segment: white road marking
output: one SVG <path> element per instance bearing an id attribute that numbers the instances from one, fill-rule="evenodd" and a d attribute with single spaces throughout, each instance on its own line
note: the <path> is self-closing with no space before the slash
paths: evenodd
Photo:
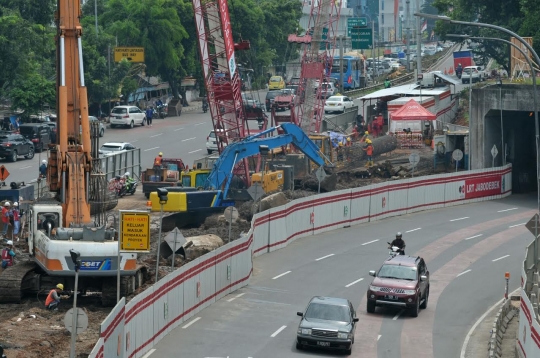
<path id="1" fill-rule="evenodd" d="M 345 286 L 347 288 L 357 283 L 362 281 L 364 279 L 362 278 L 361 278 L 357 280 L 352 282 L 349 284 Z"/>
<path id="2" fill-rule="evenodd" d="M 511 228 L 524 225 L 527 223 L 522 223 L 518 224 L 509 226 L 509 228 Z"/>
<path id="3" fill-rule="evenodd" d="M 403 313 L 405 310 L 401 310 L 400 312 L 393 317 L 393 320 L 397 320 Z"/>
<path id="4" fill-rule="evenodd" d="M 182 142 L 188 141 L 191 140 L 196 139 L 196 137 L 191 137 L 193 138 L 190 138 L 182 140 Z"/>
<path id="5" fill-rule="evenodd" d="M 285 326 L 285 325 L 281 327 L 270 336 L 272 337 L 276 337 L 280 332 L 284 330 L 287 326 Z"/>
<path id="6" fill-rule="evenodd" d="M 377 342 L 381 337 L 381 335 L 378 335 Z"/>
<path id="7" fill-rule="evenodd" d="M 516 207 L 514 208 L 513 208 L 502 210 L 497 211 L 498 213 L 510 211 L 519 209 Z"/>
<path id="8" fill-rule="evenodd" d="M 421 230 L 421 228 L 417 228 L 410 230 L 404 232 L 408 233 L 416 231 Z"/>
<path id="9" fill-rule="evenodd" d="M 492 262 L 495 262 L 501 260 L 510 256 L 511 255 L 506 255 L 501 257 L 500 257 L 496 259 L 492 260 Z"/>
<path id="10" fill-rule="evenodd" d="M 455 219 L 448 220 L 451 222 L 458 221 L 470 218 L 468 217 L 464 217 Z"/>
<path id="11" fill-rule="evenodd" d="M 468 333 L 466 337 L 462 346 L 460 357 L 461 358 L 465 358 L 468 345 L 469 342 L 472 335 L 476 330 L 476 329 L 480 323 L 484 321 L 484 320 L 494 309 L 499 308 L 503 301 L 504 301 L 504 297 L 496 303 L 485 312 L 475 323 L 471 328 Z M 512 293 L 513 294 L 520 290 L 522 288 L 518 289 Z"/>
<path id="12" fill-rule="evenodd" d="M 279 278 L 290 273 L 292 271 L 288 271 L 272 278 L 274 280 Z"/>
<path id="13" fill-rule="evenodd" d="M 244 293 L 240 293 L 242 294 L 239 294 L 234 297 L 227 300 L 227 302 L 231 302 L 237 298 L 238 298 L 242 296 L 246 294 Z"/>
<path id="14" fill-rule="evenodd" d="M 138 140 L 132 140 L 131 143 L 138 142 Z"/>
<path id="15" fill-rule="evenodd" d="M 207 122 L 203 122 L 195 124 L 195 126 L 197 126 L 205 124 Z"/>
<path id="16" fill-rule="evenodd" d="M 362 246 L 363 246 L 376 242 L 380 240 L 377 239 L 375 240 L 373 240 L 362 244 Z"/>
<path id="17" fill-rule="evenodd" d="M 329 257 L 334 256 L 334 254 L 331 254 L 324 256 L 316 259 L 315 261 L 319 261 Z"/>
<path id="18" fill-rule="evenodd" d="M 188 152 L 190 154 L 201 151 L 203 149 L 200 149 L 196 150 Z"/>
<path id="19" fill-rule="evenodd" d="M 19 169 L 23 170 L 21 169 L 27 169 L 33 167 L 31 166 L 27 166 L 25 167 L 20 167 Z"/>
<path id="20" fill-rule="evenodd" d="M 470 240 L 481 236 L 484 234 L 479 234 L 474 236 L 473 236 L 463 239 L 466 240 Z"/>
<path id="21" fill-rule="evenodd" d="M 178 131 L 183 129 L 183 127 L 181 127 L 176 129 L 173 131 Z"/>
<path id="22" fill-rule="evenodd" d="M 161 135 L 164 133 L 158 133 L 158 134 L 150 136 L 150 138 L 156 137 Z"/>
<path id="23" fill-rule="evenodd" d="M 37 179 L 34 179 L 28 182 L 29 183 L 33 183 L 37 182 Z"/>
<path id="24" fill-rule="evenodd" d="M 154 150 L 160 148 L 158 147 L 154 147 L 152 148 L 146 149 L 143 151 L 149 151 Z"/>
<path id="25" fill-rule="evenodd" d="M 157 349 L 152 349 L 143 356 L 141 357 L 143 358 L 147 358 L 151 356 L 156 350 Z"/>
<path id="26" fill-rule="evenodd" d="M 464 271 L 457 275 L 456 277 L 460 277 L 460 276 L 465 274 L 471 271 L 471 269 Z"/>
<path id="27" fill-rule="evenodd" d="M 187 328 L 202 318 L 200 317 L 198 317 L 194 319 L 190 322 L 182 327 L 182 329 L 186 329 Z"/>

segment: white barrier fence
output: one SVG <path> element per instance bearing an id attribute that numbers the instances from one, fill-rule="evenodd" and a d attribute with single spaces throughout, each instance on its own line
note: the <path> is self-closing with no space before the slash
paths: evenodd
<path id="1" fill-rule="evenodd" d="M 526 358 L 529 357 L 540 357 L 540 327 L 538 311 L 538 298 L 539 290 L 538 269 L 535 265 L 534 254 L 534 247 L 535 241 L 528 245 L 526 250 L 526 254 L 522 269 L 521 286 L 521 300 L 519 318 L 519 327 L 517 335 L 517 351 L 520 357 Z"/>
<path id="2" fill-rule="evenodd" d="M 252 258 L 284 247 L 289 243 L 299 238 L 350 226 L 360 223 L 427 209 L 501 198 L 511 194 L 511 165 L 504 167 L 394 181 L 358 188 L 322 194 L 295 200 L 281 207 L 268 210 L 255 216 L 252 221 L 252 226 L 247 236 L 232 242 L 193 261 L 171 273 L 127 303 L 122 299 L 101 324 L 101 336 L 89 357 L 141 357 L 163 338 L 166 334 L 207 306 L 248 283 L 253 269 Z"/>

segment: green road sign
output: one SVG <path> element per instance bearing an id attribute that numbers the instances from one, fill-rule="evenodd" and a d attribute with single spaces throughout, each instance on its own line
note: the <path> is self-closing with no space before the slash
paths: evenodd
<path id="1" fill-rule="evenodd" d="M 360 49 L 370 49 L 373 47 L 372 36 L 372 29 L 360 28 L 353 28 L 351 33 L 352 47 L 353 50 Z"/>
<path id="2" fill-rule="evenodd" d="M 351 29 L 355 27 L 367 27 L 367 18 L 363 17 L 359 18 L 348 18 L 347 21 L 347 36 L 350 37 L 351 37 Z"/>
<path id="3" fill-rule="evenodd" d="M 322 37 L 322 41 L 320 45 L 320 50 L 325 50 L 328 38 L 328 28 L 323 28 Z"/>

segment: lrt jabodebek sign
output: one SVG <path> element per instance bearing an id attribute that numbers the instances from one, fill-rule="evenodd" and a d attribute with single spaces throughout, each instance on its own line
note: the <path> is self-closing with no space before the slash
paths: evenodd
<path id="1" fill-rule="evenodd" d="M 121 224 L 120 251 L 129 251 L 146 252 L 150 251 L 150 214 L 145 212 L 121 212 Z"/>
<path id="2" fill-rule="evenodd" d="M 220 10 L 222 30 L 223 32 L 225 49 L 231 78 L 234 75 L 236 68 L 234 52 L 234 42 L 232 36 L 232 31 L 228 9 L 227 0 L 218 0 L 218 5 Z"/>
<path id="3" fill-rule="evenodd" d="M 462 182 L 458 189 L 463 199 L 467 199 L 490 196 L 495 195 L 499 195 L 505 192 L 505 185 L 506 185 L 504 176 L 497 175 L 479 178 L 467 179 Z"/>

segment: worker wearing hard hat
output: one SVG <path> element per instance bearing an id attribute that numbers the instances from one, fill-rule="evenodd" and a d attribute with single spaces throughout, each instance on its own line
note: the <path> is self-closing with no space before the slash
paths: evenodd
<path id="1" fill-rule="evenodd" d="M 63 284 L 59 283 L 49 293 L 46 299 L 45 304 L 46 309 L 57 311 L 61 299 L 66 299 L 70 297 L 67 295 L 61 295 L 61 293 L 63 293 L 64 288 Z"/>
<path id="2" fill-rule="evenodd" d="M 366 152 L 367 158 L 366 167 L 370 167 L 374 165 L 372 157 L 373 155 L 373 147 L 372 142 L 370 139 L 366 139 L 366 146 L 363 148 L 362 149 Z"/>
<path id="3" fill-rule="evenodd" d="M 20 217 L 21 215 L 19 210 L 19 206 L 18 202 L 13 202 L 13 207 L 11 212 L 11 216 L 13 220 L 13 238 L 18 240 L 19 242 L 18 234 L 19 236 L 20 228 Z"/>
<path id="4" fill-rule="evenodd" d="M 13 249 L 13 242 L 9 239 L 6 243 L 6 247 L 2 250 L 1 255 L 2 262 L 1 263 L 1 267 L 2 269 L 6 269 L 8 267 L 13 266 L 14 262 L 14 258 L 16 255 Z"/>
<path id="5" fill-rule="evenodd" d="M 366 142 L 366 140 L 370 138 L 369 132 L 367 131 L 365 131 L 363 136 L 360 140 L 360 142 Z"/>
<path id="6" fill-rule="evenodd" d="M 47 175 L 47 160 L 42 160 L 41 164 L 39 168 L 39 178 L 42 179 L 46 179 Z"/>
<path id="7" fill-rule="evenodd" d="M 10 203 L 7 201 L 3 204 L 2 211 L 1 210 L 3 229 L 2 234 L 4 239 L 8 239 L 6 238 L 8 230 L 8 229 L 10 225 L 11 207 Z"/>
<path id="8" fill-rule="evenodd" d="M 162 164 L 163 158 L 163 153 L 161 152 L 160 151 L 157 157 L 155 157 L 153 165 L 154 176 L 160 177 L 161 175 Z"/>

